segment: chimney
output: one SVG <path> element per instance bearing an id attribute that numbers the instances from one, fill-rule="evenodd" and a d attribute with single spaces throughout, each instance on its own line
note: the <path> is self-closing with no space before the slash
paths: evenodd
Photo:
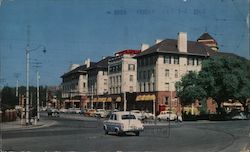
<path id="1" fill-rule="evenodd" d="M 78 64 L 71 64 L 69 68 L 69 71 L 71 71 L 75 69 L 81 65 Z"/>
<path id="2" fill-rule="evenodd" d="M 177 45 L 179 52 L 187 52 L 187 33 L 185 32 L 179 32 L 178 35 L 178 44 Z"/>
<path id="3" fill-rule="evenodd" d="M 155 44 L 157 44 L 163 41 L 164 40 L 158 39 L 156 39 L 155 42 Z"/>
<path id="4" fill-rule="evenodd" d="M 84 66 L 85 64 L 87 68 L 90 67 L 90 59 L 88 57 L 84 62 Z"/>
<path id="5" fill-rule="evenodd" d="M 141 46 L 141 50 L 142 52 L 150 47 L 148 46 L 150 45 L 142 43 Z"/>

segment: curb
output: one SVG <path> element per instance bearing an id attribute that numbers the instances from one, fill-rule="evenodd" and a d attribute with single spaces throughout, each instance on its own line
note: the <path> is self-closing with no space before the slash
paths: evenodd
<path id="1" fill-rule="evenodd" d="M 1 131 L 13 131 L 24 130 L 33 129 L 37 129 L 47 127 L 49 127 L 57 124 L 57 122 L 55 121 L 48 121 L 50 122 L 45 124 L 31 125 L 27 126 L 23 125 L 19 125 L 19 127 L 13 128 L 7 128 L 6 126 L 4 129 L 2 125 L 1 127 Z"/>

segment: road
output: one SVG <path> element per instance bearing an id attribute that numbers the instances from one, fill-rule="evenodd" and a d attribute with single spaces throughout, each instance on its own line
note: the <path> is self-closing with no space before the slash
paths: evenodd
<path id="1" fill-rule="evenodd" d="M 55 125 L 48 127 L 34 129 L 13 131 L 15 130 L 6 131 L 2 132 L 3 142 L 3 150 L 14 151 L 153 151 L 186 152 L 215 152 L 219 151 L 224 152 L 239 152 L 244 150 L 250 145 L 249 130 L 249 121 L 235 121 L 213 122 L 206 121 L 192 122 L 184 122 L 180 125 L 172 124 L 170 134 L 168 138 L 168 126 L 160 126 L 154 127 L 146 126 L 144 132 L 138 137 L 131 134 L 119 137 L 113 134 L 105 135 L 102 129 L 102 122 L 93 120 L 83 119 L 85 120 L 78 119 L 74 119 L 74 114 L 69 117 L 50 118 L 44 117 L 42 119 L 52 119 L 58 121 Z"/>

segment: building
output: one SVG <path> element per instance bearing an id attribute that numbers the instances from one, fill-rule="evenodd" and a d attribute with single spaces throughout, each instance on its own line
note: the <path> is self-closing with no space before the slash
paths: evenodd
<path id="1" fill-rule="evenodd" d="M 88 77 L 88 86 L 87 84 L 88 90 L 88 103 L 87 107 L 92 108 L 97 108 L 110 109 L 111 107 L 111 99 L 107 100 L 108 88 L 108 62 L 111 57 L 103 57 L 103 59 L 86 69 Z"/>
<path id="2" fill-rule="evenodd" d="M 133 93 L 131 92 L 136 92 L 137 76 L 137 70 L 136 72 L 137 66 L 137 62 L 135 58 L 132 58 L 136 55 L 142 51 L 139 50 L 122 50 L 124 51 L 117 52 L 113 58 L 109 59 L 108 68 L 108 84 L 110 97 L 111 97 L 115 104 L 114 108 L 117 108 L 121 110 L 124 109 L 124 100 L 125 96 L 124 95 L 128 92 Z"/>
<path id="3" fill-rule="evenodd" d="M 61 76 L 62 80 L 62 85 L 61 83 L 62 91 L 62 98 L 64 101 L 64 107 L 67 108 L 79 108 L 86 107 L 87 102 L 88 90 L 88 78 L 87 69 L 95 64 L 95 63 L 90 61 L 90 59 L 86 59 L 88 60 L 85 60 L 83 65 L 76 64 L 72 64 L 70 67 L 69 72 L 66 73 Z"/>
<path id="4" fill-rule="evenodd" d="M 216 51 L 220 50 L 219 49 L 217 42 L 211 35 L 206 32 L 207 33 L 203 33 L 197 40 L 197 42 L 198 42 L 210 47 L 212 50 Z"/>
<path id="5" fill-rule="evenodd" d="M 137 87 L 138 93 L 136 99 L 137 102 L 144 106 L 143 109 L 152 112 L 154 104 L 154 99 L 155 101 L 156 112 L 170 108 L 175 111 L 180 111 L 180 104 L 176 96 L 175 83 L 181 79 L 181 77 L 190 71 L 201 71 L 201 66 L 202 60 L 208 58 L 210 54 L 213 54 L 214 52 L 211 48 L 207 46 L 202 43 L 194 41 L 188 41 L 187 37 L 187 33 L 180 32 L 177 39 L 166 39 L 162 41 L 157 40 L 155 45 L 147 48 L 147 45 L 142 45 L 142 52 L 136 56 L 138 68 L 137 69 Z"/>

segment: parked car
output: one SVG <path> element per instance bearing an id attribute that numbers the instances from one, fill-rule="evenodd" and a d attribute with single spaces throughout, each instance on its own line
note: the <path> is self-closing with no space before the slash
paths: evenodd
<path id="1" fill-rule="evenodd" d="M 108 134 L 110 132 L 114 132 L 117 134 L 115 135 L 120 135 L 125 134 L 129 132 L 133 132 L 136 136 L 139 136 L 140 132 L 144 130 L 143 124 L 142 124 L 140 120 L 137 119 L 134 113 L 128 112 L 115 112 L 110 116 L 109 120 L 105 120 L 103 123 L 103 128 L 105 132 L 105 134 Z"/>
<path id="2" fill-rule="evenodd" d="M 145 118 L 145 116 L 141 111 L 137 110 L 131 110 L 131 113 L 134 113 L 137 119 L 142 120 L 146 119 Z"/>
<path id="3" fill-rule="evenodd" d="M 47 108 L 48 117 L 49 116 L 54 116 L 59 117 L 59 110 L 54 108 Z"/>
<path id="4" fill-rule="evenodd" d="M 112 111 L 113 110 L 108 110 L 106 111 L 107 115 L 106 118 L 110 118 L 110 116 L 111 116 L 113 112 L 118 112 L 120 110 L 115 109 Z"/>
<path id="5" fill-rule="evenodd" d="M 107 116 L 107 111 L 106 113 L 105 109 L 98 109 L 94 112 L 95 116 L 95 117 L 99 117 L 103 118 Z"/>
<path id="6" fill-rule="evenodd" d="M 237 114 L 230 119 L 235 120 L 247 120 L 248 119 L 246 115 L 243 114 L 243 112 L 241 112 Z"/>
<path id="7" fill-rule="evenodd" d="M 87 109 L 87 110 L 84 115 L 87 116 L 94 117 L 95 115 L 96 110 L 94 109 Z"/>
<path id="8" fill-rule="evenodd" d="M 68 109 L 61 108 L 59 111 L 61 113 L 67 113 L 68 111 Z"/>
<path id="9" fill-rule="evenodd" d="M 154 119 L 156 117 L 151 113 L 147 112 L 143 112 L 143 116 L 144 115 L 146 119 Z"/>
<path id="10" fill-rule="evenodd" d="M 80 108 L 69 108 L 68 111 L 69 113 L 76 114 L 80 114 L 81 112 Z"/>
<path id="11" fill-rule="evenodd" d="M 161 111 L 159 115 L 158 114 L 157 118 L 159 121 L 162 120 L 176 120 L 177 119 L 177 115 L 171 111 Z"/>

